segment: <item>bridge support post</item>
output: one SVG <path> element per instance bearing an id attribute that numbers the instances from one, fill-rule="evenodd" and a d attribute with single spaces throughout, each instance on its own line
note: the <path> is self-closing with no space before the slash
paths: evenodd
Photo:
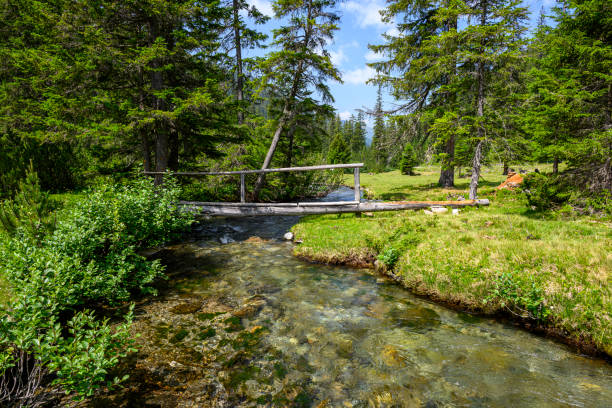
<path id="1" fill-rule="evenodd" d="M 245 174 L 240 174 L 240 197 L 241 203 L 245 203 L 246 201 L 246 193 L 245 178 Z"/>
<path id="2" fill-rule="evenodd" d="M 355 167 L 354 170 L 354 199 L 356 202 L 360 202 L 360 172 L 359 167 Z M 357 217 L 361 217 L 361 213 L 356 211 L 355 216 Z"/>

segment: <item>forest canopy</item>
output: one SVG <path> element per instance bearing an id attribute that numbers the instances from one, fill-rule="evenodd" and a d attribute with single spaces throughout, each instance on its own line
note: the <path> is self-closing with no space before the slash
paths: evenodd
<path id="1" fill-rule="evenodd" d="M 328 149 L 340 135 L 346 148 L 341 159 L 366 163 L 366 170 L 377 172 L 399 168 L 406 143 L 411 145 L 418 163 L 440 163 L 440 186 L 453 187 L 456 169 L 471 174 L 470 196 L 476 197 L 481 165 L 501 163 L 504 171 L 522 162 L 551 162 L 556 175 L 562 162 L 576 184 L 593 191 L 611 190 L 612 114 L 612 6 L 605 0 L 559 2 L 547 16 L 542 10 L 536 29 L 528 30 L 526 8 L 518 1 L 477 0 L 447 1 L 388 1 L 382 19 L 397 28 L 369 46 L 381 59 L 370 64 L 377 74 L 370 82 L 379 88 L 378 100 L 343 121 L 334 109 L 329 83 L 343 80 L 329 53 L 340 19 L 339 2 L 328 0 L 277 1 L 272 5 L 277 28 L 269 33 L 262 30 L 270 18 L 244 0 L 204 1 L 64 1 L 4 0 L 0 30 L 0 196 L 11 197 L 31 162 L 46 190 L 63 191 L 95 184 L 97 179 L 120 179 L 141 171 L 239 169 L 316 164 L 338 160 Z M 276 199 L 302 193 L 289 187 L 296 179 L 257 179 L 253 197 L 264 187 L 263 200 Z M 238 193 L 223 180 L 204 186 L 187 181 L 192 197 L 230 199 Z M 382 90 L 394 97 L 393 110 L 383 110 Z M 305 175 L 304 186 L 315 181 Z"/>

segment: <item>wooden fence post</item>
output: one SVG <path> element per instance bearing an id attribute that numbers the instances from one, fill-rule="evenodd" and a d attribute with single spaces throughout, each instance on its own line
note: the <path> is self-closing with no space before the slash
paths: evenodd
<path id="1" fill-rule="evenodd" d="M 246 201 L 246 195 L 245 178 L 245 174 L 240 174 L 240 198 L 242 203 L 245 203 Z"/>
<path id="2" fill-rule="evenodd" d="M 360 172 L 359 167 L 355 167 L 354 170 L 354 199 L 356 202 L 360 202 Z M 356 211 L 355 216 L 357 217 L 361 217 L 361 213 Z"/>

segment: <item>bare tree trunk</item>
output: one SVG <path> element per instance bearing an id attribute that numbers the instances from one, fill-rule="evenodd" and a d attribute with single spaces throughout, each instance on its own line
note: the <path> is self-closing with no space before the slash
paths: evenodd
<path id="1" fill-rule="evenodd" d="M 292 163 L 293 154 L 294 136 L 296 128 L 296 124 L 294 120 L 291 126 L 288 133 L 287 137 L 289 138 L 289 141 L 287 153 L 286 167 L 291 167 Z M 290 173 L 285 173 L 288 174 Z"/>
<path id="2" fill-rule="evenodd" d="M 140 129 L 141 137 L 141 145 L 143 156 L 144 167 L 144 171 L 147 172 L 151 171 L 151 150 L 148 137 L 144 130 Z"/>
<path id="3" fill-rule="evenodd" d="M 241 102 L 244 100 L 243 91 L 243 71 L 241 51 L 241 39 L 239 23 L 239 7 L 238 0 L 233 0 L 233 14 L 234 36 L 236 59 L 236 97 L 237 101 Z M 241 126 L 244 122 L 244 113 L 240 110 L 238 113 L 238 122 Z"/>
<path id="4" fill-rule="evenodd" d="M 440 177 L 438 182 L 439 186 L 446 188 L 454 187 L 454 167 L 455 145 L 455 135 L 451 134 L 445 145 L 445 150 L 446 156 L 442 163 Z M 450 31 L 452 29 L 457 29 L 457 17 L 447 20 L 446 31 Z M 456 63 L 454 60 L 450 78 L 445 82 L 449 83 L 456 74 Z M 447 98 L 454 104 L 456 96 L 454 93 Z"/>
<path id="5" fill-rule="evenodd" d="M 167 132 L 163 129 L 156 129 L 156 163 L 155 172 L 166 172 L 168 165 L 168 137 Z M 161 185 L 163 182 L 163 175 L 155 175 L 155 185 Z"/>
<path id="6" fill-rule="evenodd" d="M 179 160 L 179 152 L 180 148 L 179 137 L 178 133 L 174 130 L 170 132 L 169 139 L 169 151 L 168 168 L 174 171 L 178 170 Z"/>
<path id="7" fill-rule="evenodd" d="M 139 126 L 139 130 L 141 138 L 141 146 L 143 157 L 144 167 L 144 171 L 147 172 L 151 171 L 151 147 L 149 141 L 149 137 L 146 130 Z M 139 107 L 142 113 L 145 109 L 144 104 L 144 94 L 141 86 L 139 93 Z M 142 85 L 142 74 L 141 76 L 141 83 Z"/>
<path id="8" fill-rule="evenodd" d="M 278 125 L 273 137 L 272 142 L 263 163 L 261 169 L 264 170 L 268 168 L 280 139 L 281 134 L 285 125 L 293 119 L 294 111 L 294 103 L 299 89 L 302 84 L 302 77 L 304 73 L 304 60 L 299 60 L 293 81 L 291 91 L 286 100 L 284 106 Z M 265 180 L 265 173 L 259 173 L 253 192 L 253 200 L 258 201 L 259 194 Z M 304 39 L 301 46 L 302 51 L 308 48 L 312 27 L 308 22 L 305 32 Z M 307 20 L 310 22 L 311 12 L 309 8 Z"/>
<path id="9" fill-rule="evenodd" d="M 450 135 L 450 136 L 445 146 L 445 150 L 446 156 L 443 161 L 440 176 L 438 183 L 441 187 L 448 188 L 454 186 L 454 163 L 455 139 L 454 135 Z"/>
<path id="10" fill-rule="evenodd" d="M 478 142 L 474 154 L 472 169 L 472 174 L 470 183 L 469 196 L 470 199 L 476 199 L 482 159 L 482 152 L 485 136 L 482 121 L 480 121 L 478 125 Z M 477 118 L 482 119 L 484 115 L 484 64 L 482 55 L 484 52 L 484 47 L 480 48 L 481 59 L 478 63 L 477 76 L 478 87 L 477 104 Z M 484 27 L 486 23 L 487 7 L 487 1 L 483 0 L 481 14 L 480 25 Z M 484 45 L 484 40 L 482 40 L 480 44 Z"/>
<path id="11" fill-rule="evenodd" d="M 509 166 L 507 162 L 504 162 L 503 165 L 503 170 L 502 175 L 508 175 L 509 170 Z"/>
<path id="12" fill-rule="evenodd" d="M 268 168 L 270 164 L 275 151 L 277 146 L 280 139 L 280 136 L 286 123 L 291 119 L 292 113 L 289 109 L 289 102 L 287 102 L 284 108 L 276 130 L 273 137 L 270 147 L 264 160 L 264 162 L 261 168 L 263 170 Z M 262 187 L 265 180 L 265 173 L 259 173 L 253 192 L 253 200 L 257 201 Z"/>
<path id="13" fill-rule="evenodd" d="M 559 161 L 558 157 L 555 156 L 553 160 L 553 174 L 558 174 L 559 170 Z"/>

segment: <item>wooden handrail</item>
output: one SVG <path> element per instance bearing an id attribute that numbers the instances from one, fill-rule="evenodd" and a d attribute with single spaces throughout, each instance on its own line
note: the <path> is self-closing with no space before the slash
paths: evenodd
<path id="1" fill-rule="evenodd" d="M 324 165 L 300 167 L 280 168 L 253 170 L 230 171 L 212 172 L 163 172 L 145 171 L 144 174 L 151 175 L 164 175 L 169 174 L 187 176 L 197 176 L 220 175 L 231 175 L 254 174 L 279 172 L 306 171 L 332 169 L 347 168 L 360 168 L 364 166 L 364 163 L 354 163 L 350 164 L 344 164 Z"/>
<path id="2" fill-rule="evenodd" d="M 364 166 L 364 163 L 352 163 L 350 164 L 343 164 L 323 165 L 299 167 L 281 168 L 254 170 L 228 171 L 214 172 L 163 172 L 145 171 L 144 174 L 149 175 L 168 175 L 168 174 L 184 176 L 207 176 L 230 175 L 240 175 L 240 191 L 241 203 L 246 203 L 246 195 L 245 174 L 255 174 L 279 172 L 305 171 L 324 170 L 333 169 L 352 168 L 354 169 L 355 197 L 355 202 L 360 202 L 360 182 L 359 184 L 360 174 L 359 169 Z"/>

